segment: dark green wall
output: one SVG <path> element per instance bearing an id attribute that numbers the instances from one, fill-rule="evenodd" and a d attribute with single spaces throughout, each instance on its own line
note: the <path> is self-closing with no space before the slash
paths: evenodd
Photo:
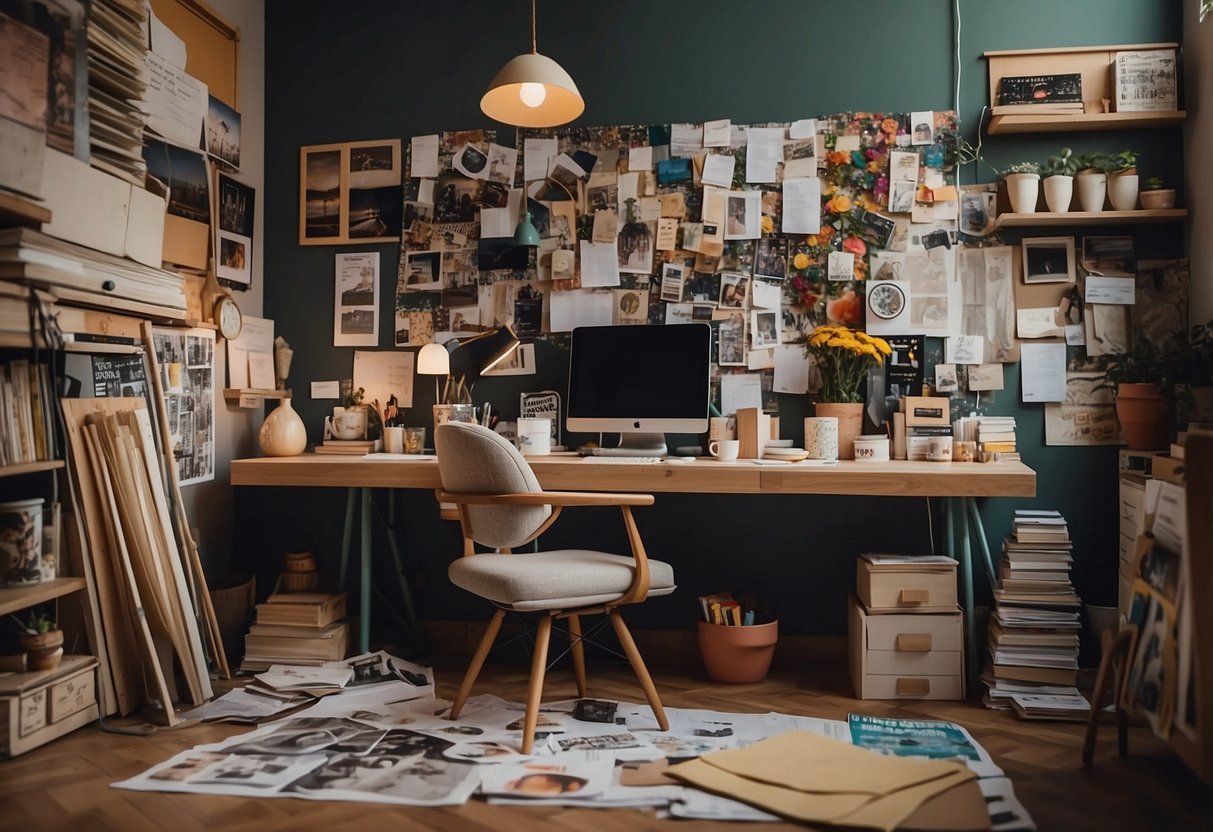
<path id="1" fill-rule="evenodd" d="M 660 0 L 611 3 L 539 3 L 538 43 L 574 76 L 588 105 L 583 124 L 664 123 L 727 117 L 738 123 L 780 121 L 853 109 L 905 111 L 952 108 L 955 50 L 951 1 L 844 4 L 814 0 Z M 499 66 L 528 45 L 529 4 L 522 0 L 429 3 L 269 0 L 266 12 L 266 314 L 296 350 L 290 383 L 312 439 L 319 440 L 321 417 L 333 402 L 310 402 L 309 381 L 350 377 L 353 351 L 331 347 L 333 254 L 343 248 L 297 246 L 298 149 L 302 145 L 416 135 L 491 125 L 477 109 L 484 86 Z M 854 555 L 867 549 L 925 552 L 930 544 L 925 499 L 766 498 L 663 495 L 641 519 L 651 554 L 674 562 L 681 588 L 675 597 L 637 609 L 632 616 L 639 626 L 688 627 L 696 595 L 725 588 L 765 591 L 779 605 L 786 631 L 821 634 L 844 633 L 844 592 L 853 586 Z M 1076 544 L 1075 584 L 1086 599 L 1115 604 L 1117 551 L 1115 449 L 1044 448 L 1042 408 L 1018 405 L 1018 367 L 1008 367 L 1007 386 L 986 412 L 1018 416 L 1023 459 L 1039 473 L 1036 501 L 984 500 L 983 514 L 993 546 L 1006 531 L 1015 505 L 1057 507 L 1071 520 Z M 1138 0 L 1022 0 L 1014 4 L 961 0 L 962 125 L 972 143 L 987 88 L 984 50 L 1179 40 L 1179 3 Z M 283 549 L 307 545 L 335 565 L 344 501 L 342 490 L 243 489 L 238 498 L 238 559 L 271 579 Z M 439 522 L 431 495 L 401 492 L 403 536 L 424 617 L 479 616 L 484 610 L 445 582 L 445 565 L 458 549 L 455 529 Z M 1176 182 L 1183 149 L 1178 131 L 989 138 L 982 149 L 987 162 L 964 168 L 961 182 L 992 181 L 995 169 L 1022 158 L 1041 160 L 1063 144 L 1085 150 L 1133 148 L 1143 153 L 1142 174 L 1161 173 Z M 568 516 L 544 542 L 551 545 L 584 543 L 584 530 L 624 546 L 614 517 L 591 514 Z M 540 377 L 515 388 L 500 381 L 476 389 L 478 398 L 515 402 L 518 390 L 563 385 L 558 352 L 542 349 Z M 381 346 L 389 348 L 397 246 L 384 244 L 382 251 Z M 1138 238 L 1140 256 L 1179 254 L 1179 229 L 1155 229 Z M 429 424 L 429 382 L 421 384 L 409 424 Z M 797 436 L 800 397 L 781 397 L 780 408 Z"/>

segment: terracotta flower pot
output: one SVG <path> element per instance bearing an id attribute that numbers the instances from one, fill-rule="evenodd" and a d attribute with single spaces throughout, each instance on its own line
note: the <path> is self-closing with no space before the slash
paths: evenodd
<path id="1" fill-rule="evenodd" d="M 768 673 L 778 636 L 778 621 L 747 626 L 733 626 L 712 624 L 698 620 L 698 640 L 707 675 L 715 681 L 739 683 L 754 683 L 762 681 Z"/>
<path id="2" fill-rule="evenodd" d="M 26 633 L 21 634 L 21 644 L 27 655 L 27 666 L 30 671 L 55 669 L 60 663 L 63 653 L 62 646 L 64 639 L 62 630 L 55 629 L 42 634 Z"/>
<path id="3" fill-rule="evenodd" d="M 854 441 L 856 437 L 862 434 L 863 422 L 863 403 L 828 403 L 820 402 L 815 404 L 815 415 L 821 417 L 834 417 L 838 419 L 838 459 L 843 460 L 854 460 Z"/>
<path id="4" fill-rule="evenodd" d="M 1153 189 L 1140 191 L 1139 198 L 1143 209 L 1151 210 L 1156 209 L 1169 209 L 1175 206 L 1176 193 L 1175 189 Z"/>
<path id="5" fill-rule="evenodd" d="M 1130 450 L 1155 450 L 1167 447 L 1171 425 L 1167 418 L 1169 408 L 1160 386 L 1153 383 L 1122 383 L 1118 386 L 1116 398 L 1116 410 L 1123 437 Z"/>

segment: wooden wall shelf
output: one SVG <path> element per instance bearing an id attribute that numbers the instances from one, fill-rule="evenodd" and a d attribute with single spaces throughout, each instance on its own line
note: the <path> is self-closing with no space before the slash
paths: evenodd
<path id="1" fill-rule="evenodd" d="M 1008 227 L 1045 227 L 1156 224 L 1182 221 L 1188 214 L 1187 209 L 1181 208 L 1168 209 L 1137 210 L 1129 211 L 1072 212 L 1060 213 L 1048 212 L 1026 213 L 1002 213 L 996 219 L 995 226 L 999 228 Z"/>
<path id="2" fill-rule="evenodd" d="M 223 393 L 224 399 L 231 405 L 245 409 L 252 409 L 262 406 L 265 400 L 289 398 L 292 393 L 288 390 L 282 390 L 247 388 L 224 388 Z"/>
<path id="3" fill-rule="evenodd" d="M 29 607 L 62 597 L 85 588 L 85 578 L 64 577 L 25 586 L 0 587 L 0 615 L 7 615 Z"/>
<path id="4" fill-rule="evenodd" d="M 0 478 L 22 475 L 58 469 L 63 468 L 65 464 L 63 460 L 49 460 L 36 462 L 10 465 L 0 466 Z"/>
<path id="5" fill-rule="evenodd" d="M 52 212 L 44 206 L 36 202 L 8 193 L 0 193 L 0 225 L 6 226 L 13 225 L 36 227 L 43 223 L 51 222 Z"/>
<path id="6" fill-rule="evenodd" d="M 1073 132 L 1086 131 L 1173 127 L 1182 124 L 1186 117 L 1186 111 L 1106 113 L 1064 114 L 1030 113 L 992 116 L 986 130 L 989 135 L 1029 133 Z"/>

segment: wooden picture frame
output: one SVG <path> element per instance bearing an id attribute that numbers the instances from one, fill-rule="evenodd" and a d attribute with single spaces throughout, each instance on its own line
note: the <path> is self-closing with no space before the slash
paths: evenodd
<path id="1" fill-rule="evenodd" d="M 1043 283 L 1074 283 L 1076 279 L 1076 265 L 1075 242 L 1074 237 L 1039 237 L 1023 239 L 1021 243 L 1023 266 L 1023 282 L 1028 284 Z"/>
<path id="2" fill-rule="evenodd" d="M 399 242 L 403 208 L 401 186 L 401 143 L 399 139 L 386 139 L 307 146 L 300 148 L 299 245 L 330 245 Z"/>

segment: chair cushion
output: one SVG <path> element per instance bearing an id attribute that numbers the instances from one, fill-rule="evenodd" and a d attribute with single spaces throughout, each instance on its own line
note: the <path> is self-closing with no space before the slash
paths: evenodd
<path id="1" fill-rule="evenodd" d="M 448 573 L 452 583 L 479 596 L 520 611 L 573 608 L 601 604 L 617 599 L 627 591 L 633 579 L 635 562 L 631 556 L 615 555 L 593 550 L 567 549 L 544 552 L 506 554 L 488 553 L 463 557 L 451 564 Z M 650 559 L 650 597 L 669 594 L 675 590 L 673 568 L 667 563 Z"/>

